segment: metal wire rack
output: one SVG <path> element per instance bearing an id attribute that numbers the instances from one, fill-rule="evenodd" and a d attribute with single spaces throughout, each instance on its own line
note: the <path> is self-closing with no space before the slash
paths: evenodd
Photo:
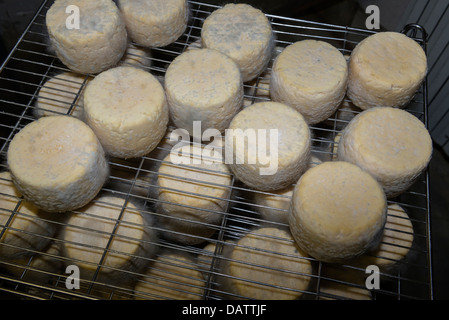
<path id="1" fill-rule="evenodd" d="M 261 228 L 289 229 L 284 221 L 267 220 L 261 213 L 264 208 L 280 214 L 287 210 L 256 202 L 257 195 L 269 195 L 273 199 L 289 201 L 290 195 L 251 190 L 226 172 L 209 172 L 213 174 L 229 175 L 229 185 L 208 185 L 229 190 L 221 200 L 226 204 L 214 214 L 220 215 L 219 223 L 208 223 L 166 216 L 159 208 L 163 202 L 158 197 L 158 170 L 170 148 L 168 131 L 160 145 L 151 153 L 138 159 L 125 160 L 109 158 L 111 174 L 100 194 L 122 198 L 122 202 L 113 204 L 97 199 L 93 204 L 115 206 L 117 217 L 106 220 L 102 224 L 112 226 L 107 230 L 95 230 L 94 225 L 82 226 L 71 224 L 66 217 L 77 215 L 92 219 L 104 219 L 93 213 L 77 211 L 57 218 L 37 217 L 22 209 L 25 204 L 20 196 L 2 191 L 0 197 L 13 204 L 10 208 L 0 207 L 1 227 L 0 232 L 2 253 L 7 249 L 21 251 L 12 258 L 0 257 L 0 291 L 4 297 L 17 297 L 27 299 L 203 299 L 211 300 L 252 298 L 232 291 L 225 283 L 234 280 L 269 292 L 280 291 L 302 299 L 428 299 L 433 298 L 432 279 L 429 192 L 429 178 L 426 171 L 409 191 L 388 203 L 400 205 L 406 212 L 413 226 L 413 243 L 406 258 L 381 271 L 380 288 L 368 291 L 365 286 L 365 268 L 354 264 L 329 265 L 316 260 L 270 250 L 270 246 L 253 247 L 240 244 L 239 239 L 251 233 L 267 242 L 280 241 L 291 246 L 293 240 L 282 233 L 276 236 L 263 235 Z M 0 70 L 0 172 L 8 169 L 5 160 L 9 142 L 20 129 L 36 119 L 36 101 L 47 80 L 69 70 L 56 58 L 49 48 L 45 27 L 45 15 L 52 2 L 45 0 Z M 323 40 L 333 44 L 345 55 L 350 55 L 355 45 L 374 32 L 364 30 L 276 16 L 267 14 L 274 30 L 278 50 L 296 41 L 307 39 Z M 191 17 L 186 33 L 174 43 L 164 48 L 153 48 L 149 55 L 129 54 L 141 62 L 141 66 L 162 80 L 166 69 L 172 60 L 181 53 L 198 45 L 203 21 L 217 6 L 191 1 Z M 313 126 L 313 154 L 316 161 L 334 161 L 338 134 L 359 110 L 341 108 L 336 114 L 320 124 Z M 224 266 L 232 262 L 264 272 L 280 272 L 309 279 L 308 287 L 300 289 L 266 281 L 261 277 L 256 280 L 229 274 Z M 270 255 L 272 259 L 308 260 L 314 268 L 307 274 L 290 270 L 278 270 L 274 266 L 235 261 L 229 253 L 236 247 L 254 254 Z M 60 80 L 78 90 L 54 88 L 54 94 L 47 102 L 67 107 L 53 113 L 73 114 L 80 107 L 80 96 L 91 75 L 79 75 L 78 79 Z M 270 99 L 267 86 L 270 70 L 269 66 L 267 71 L 255 80 L 245 84 L 245 105 Z M 407 109 L 427 125 L 427 83 L 425 82 Z M 65 239 L 63 229 L 76 228 L 85 235 L 95 235 L 103 240 L 88 245 Z M 61 247 L 74 245 L 97 253 L 97 262 L 71 257 Z M 53 233 L 45 234 L 23 229 L 15 221 L 21 219 L 32 219 L 54 229 Z M 161 221 L 172 222 L 176 219 L 211 231 L 194 235 L 175 229 Z M 80 274 L 80 288 L 70 290 L 67 285 L 72 279 L 67 265 L 82 265 L 91 272 Z M 404 32 L 426 48 L 426 33 L 419 25 L 404 27 Z M 46 245 L 40 247 L 3 241 L 11 233 Z M 136 243 L 151 250 L 125 252 L 113 245 L 118 241 Z M 124 269 L 108 264 L 111 255 L 132 262 L 132 268 Z M 157 234 L 157 238 L 151 237 L 134 238 L 118 231 L 124 228 L 136 228 L 135 233 Z M 143 218 L 141 224 L 125 219 L 127 211 L 133 211 L 134 206 Z M 205 198 L 205 194 L 196 194 L 193 188 L 188 190 L 170 190 L 187 196 Z M 208 183 L 189 179 L 181 175 L 170 177 L 192 185 Z M 9 179 L 2 176 L 0 184 L 12 183 Z M 178 239 L 187 237 L 191 241 L 187 243 Z M 192 206 L 178 204 L 186 209 Z M 392 247 L 403 245 L 388 243 Z"/>

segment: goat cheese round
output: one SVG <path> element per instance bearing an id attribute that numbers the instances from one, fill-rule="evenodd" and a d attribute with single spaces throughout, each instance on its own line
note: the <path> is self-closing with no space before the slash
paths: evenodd
<path id="1" fill-rule="evenodd" d="M 273 66 L 270 81 L 270 92 L 271 98 L 275 101 L 287 104 L 298 110 L 305 118 L 309 124 L 316 124 L 322 122 L 335 113 L 344 98 L 347 89 L 348 71 L 347 63 L 343 55 L 339 50 L 327 42 L 314 40 L 302 40 L 294 43 L 286 47 L 278 56 L 275 60 Z"/>
<path id="2" fill-rule="evenodd" d="M 351 259 L 361 255 L 378 244 L 380 240 L 386 220 L 387 206 L 386 197 L 379 183 L 370 175 L 355 165 L 345 162 L 333 161 L 323 163 L 307 171 L 300 179 L 293 193 L 289 217 L 290 230 L 299 246 L 311 256 L 324 262 L 334 263 Z"/>
<path id="3" fill-rule="evenodd" d="M 43 210 L 51 212 L 63 212 L 77 209 L 85 205 L 94 198 L 103 186 L 109 175 L 109 168 L 103 148 L 93 131 L 81 120 L 68 116 L 52 116 L 41 118 L 28 124 L 14 136 L 10 144 L 7 155 L 7 159 L 13 182 L 24 198 Z"/>
<path id="4" fill-rule="evenodd" d="M 228 126 L 233 117 L 241 108 L 243 104 L 243 84 L 239 69 L 233 60 L 218 51 L 209 49 L 198 49 L 184 52 L 169 65 L 165 77 L 165 85 L 171 120 L 179 128 L 186 129 L 193 136 L 193 121 L 201 121 L 201 130 L 214 129 L 223 132 Z"/>
<path id="5" fill-rule="evenodd" d="M 309 165 L 311 148 L 311 135 L 309 127 L 300 113 L 288 106 L 280 103 L 268 101 L 253 104 L 239 112 L 233 119 L 226 133 L 225 146 L 226 162 L 239 180 L 252 188 L 263 191 L 280 190 L 296 182 Z"/>
<path id="6" fill-rule="evenodd" d="M 225 253 L 229 256 L 223 262 L 223 271 L 220 280 L 224 292 L 230 293 L 229 299 L 285 300 L 292 300 L 300 298 L 308 288 L 313 275 L 312 263 L 310 259 L 296 244 L 290 233 L 285 230 L 274 228 L 258 228 L 245 235 L 233 245 L 233 249 Z"/>
<path id="7" fill-rule="evenodd" d="M 381 32 L 368 37 L 359 43 L 352 52 L 349 64 L 349 80 L 347 94 L 354 104 L 363 110 L 374 107 L 405 107 L 413 98 L 423 81 L 427 73 L 427 58 L 425 52 L 417 42 L 401 33 L 395 32 Z"/>
<path id="8" fill-rule="evenodd" d="M 59 59 L 71 70 L 82 73 L 98 73 L 116 65 L 120 60 L 124 54 L 128 43 L 128 39 L 125 24 L 122 18 L 119 10 L 112 0 L 99 0 L 95 1 L 87 0 L 56 0 L 46 14 L 46 24 L 49 36 L 50 43 Z"/>
<path id="9" fill-rule="evenodd" d="M 129 43 L 124 55 L 118 65 L 139 67 L 144 69 L 152 66 L 152 56 L 151 49 L 145 47 L 137 46 L 131 43 Z"/>
<path id="10" fill-rule="evenodd" d="M 212 12 L 205 20 L 202 27 L 201 38 L 203 47 L 217 50 L 227 55 L 235 61 L 240 68 L 244 82 L 250 81 L 262 73 L 267 67 L 272 57 L 274 50 L 274 37 L 270 22 L 262 11 L 247 4 L 228 4 Z"/>
<path id="11" fill-rule="evenodd" d="M 126 27 L 130 38 L 138 44 L 147 47 L 164 47 L 176 41 L 184 32 L 187 26 L 189 15 L 189 6 L 187 0 L 155 0 L 151 1 L 139 0 L 119 0 L 119 6 L 126 24 Z"/>
<path id="12" fill-rule="evenodd" d="M 84 111 L 83 106 L 83 97 L 84 89 L 90 78 L 86 78 L 86 76 L 72 72 L 64 72 L 48 79 L 40 89 L 38 95 L 34 111 L 35 116 L 38 118 L 46 116 L 59 115 L 70 115 L 82 120 Z"/>
<path id="13" fill-rule="evenodd" d="M 397 196 L 409 189 L 420 175 L 426 168 L 431 159 L 433 147 L 431 136 L 423 123 L 416 117 L 405 110 L 389 107 L 377 107 L 366 110 L 355 117 L 348 125 L 343 132 L 339 142 L 337 154 L 339 160 L 350 162 L 359 166 L 378 180 L 382 186 L 388 198 Z"/>
<path id="14" fill-rule="evenodd" d="M 107 154 L 119 158 L 136 158 L 147 154 L 155 148 L 165 134 L 168 123 L 168 108 L 164 91 L 162 86 L 156 78 L 150 73 L 138 68 L 125 66 L 120 66 L 103 72 L 90 82 L 86 88 L 84 96 L 85 120 L 97 135 Z"/>

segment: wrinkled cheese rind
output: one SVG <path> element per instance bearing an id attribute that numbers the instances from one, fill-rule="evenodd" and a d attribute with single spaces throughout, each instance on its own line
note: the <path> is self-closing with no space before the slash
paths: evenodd
<path id="1" fill-rule="evenodd" d="M 392 32 L 380 32 L 365 39 L 358 44 L 351 55 L 349 66 L 349 79 L 347 95 L 355 105 L 362 109 L 366 109 L 374 107 L 405 107 L 413 98 L 423 81 L 427 73 L 427 58 L 425 53 L 418 43 L 402 33 Z"/>
<path id="2" fill-rule="evenodd" d="M 292 106 L 302 113 L 306 120 L 310 124 L 315 124 L 324 121 L 335 112 L 344 98 L 346 92 L 348 77 L 348 68 L 346 60 L 339 50 L 327 42 L 314 40 L 302 40 L 294 43 L 285 48 L 279 55 L 274 62 L 270 82 L 270 95 L 273 100 Z"/>
<path id="3" fill-rule="evenodd" d="M 300 179 L 294 190 L 289 216 L 290 229 L 298 245 L 311 256 L 319 260 L 332 263 L 345 261 L 357 257 L 376 246 L 380 240 L 386 219 L 387 206 L 386 197 L 380 185 L 375 179 L 358 167 L 350 163 L 338 161 L 330 161 L 319 165 L 307 171 Z"/>
<path id="4" fill-rule="evenodd" d="M 217 50 L 231 57 L 237 64 L 241 71 L 244 82 L 250 81 L 258 76 L 266 69 L 272 57 L 274 49 L 274 35 L 269 21 L 262 11 L 247 4 L 226 4 L 225 6 L 214 11 L 207 17 L 202 26 L 201 37 L 203 47 Z"/>
<path id="5" fill-rule="evenodd" d="M 43 210 L 51 212 L 63 212 L 77 209 L 85 205 L 95 197 L 105 183 L 109 173 L 109 169 L 103 148 L 93 131 L 82 121 L 70 116 L 53 116 L 44 117 L 30 123 L 14 136 L 8 150 L 7 159 L 12 178 L 15 185 L 24 198 Z"/>
<path id="6" fill-rule="evenodd" d="M 137 0 L 119 0 L 119 6 L 126 24 L 126 27 L 130 38 L 138 44 L 147 47 L 164 47 L 176 41 L 185 31 L 189 17 L 189 6 L 187 0 L 155 0 L 151 1 Z"/>
<path id="7" fill-rule="evenodd" d="M 337 155 L 339 160 L 350 162 L 359 166 L 376 178 L 382 186 L 388 198 L 395 197 L 409 189 L 424 170 L 430 161 L 433 149 L 431 136 L 423 123 L 413 115 L 405 110 L 389 107 L 377 107 L 366 110 L 354 118 L 343 131 L 339 142 Z"/>
<path id="8" fill-rule="evenodd" d="M 227 158 L 233 157 L 228 165 L 237 178 L 248 186 L 258 190 L 266 191 L 282 189 L 296 182 L 309 165 L 311 148 L 311 135 L 309 127 L 300 113 L 288 106 L 280 103 L 268 101 L 253 104 L 239 112 L 233 119 L 229 127 L 232 131 L 227 131 L 225 148 Z M 238 132 L 240 128 L 244 134 L 248 130 L 256 132 L 256 136 L 260 135 L 258 130 L 266 130 L 266 154 L 270 162 L 266 164 L 261 163 L 259 155 L 258 138 L 254 141 L 250 141 L 245 137 L 243 157 L 238 153 Z M 279 130 L 277 139 L 278 147 L 270 151 L 270 130 Z M 277 168 L 273 174 L 262 174 L 261 168 L 270 168 Z M 251 159 L 256 159 L 256 164 L 251 163 Z M 278 155 L 276 160 L 275 151 Z"/>
<path id="9" fill-rule="evenodd" d="M 85 91 L 84 99 L 85 115 L 86 121 L 96 134 L 109 155 L 119 158 L 133 158 L 142 156 L 147 154 L 155 148 L 162 138 L 167 128 L 168 120 L 168 108 L 163 87 L 153 75 L 141 69 L 127 66 L 120 66 L 103 72 L 90 82 Z"/>
<path id="10" fill-rule="evenodd" d="M 82 73 L 98 73 L 116 65 L 120 60 L 124 54 L 128 43 L 128 39 L 125 24 L 115 3 L 110 0 L 99 0 L 95 1 L 85 0 L 58 0 L 51 6 L 46 15 L 46 24 L 51 45 L 57 56 L 67 67 L 74 71 Z M 77 6 L 79 9 L 79 29 L 75 28 L 67 28 L 66 22 L 71 18 L 65 10 L 70 6 Z"/>
<path id="11" fill-rule="evenodd" d="M 226 251 L 227 256 L 223 263 L 223 276 L 219 277 L 224 291 L 237 296 L 228 295 L 230 299 L 286 300 L 293 300 L 302 297 L 309 286 L 313 271 L 311 261 L 307 255 L 297 246 L 289 231 L 275 228 L 258 228 L 247 234 L 237 241 L 232 250 Z"/>
<path id="12" fill-rule="evenodd" d="M 188 50 L 176 58 L 169 66 L 166 73 L 164 82 L 169 106 L 171 119 L 178 128 L 186 129 L 193 136 L 193 121 L 201 121 L 201 130 L 215 129 L 221 132 L 225 130 L 236 113 L 241 109 L 243 102 L 243 85 L 240 72 L 234 61 L 218 51 L 209 49 Z"/>

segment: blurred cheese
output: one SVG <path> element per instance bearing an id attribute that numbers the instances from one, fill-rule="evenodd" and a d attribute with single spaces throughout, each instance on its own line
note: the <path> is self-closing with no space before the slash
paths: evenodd
<path id="1" fill-rule="evenodd" d="M 60 60 L 69 68 L 74 71 L 82 73 L 98 73 L 107 69 L 117 64 L 122 57 L 127 47 L 127 35 L 125 24 L 115 3 L 111 0 L 58 0 L 51 6 L 46 15 L 46 24 L 52 48 Z M 69 6 L 75 6 L 79 8 L 79 28 L 67 26 L 66 22 L 72 17 L 66 12 Z"/>
<path id="2" fill-rule="evenodd" d="M 70 116 L 52 116 L 41 118 L 27 125 L 15 135 L 10 144 L 7 156 L 8 163 L 13 181 L 15 185 L 24 198 L 43 210 L 61 212 L 73 210 L 82 207 L 94 198 L 103 186 L 109 174 L 109 169 L 102 146 L 93 131 L 83 122 Z"/>
<path id="3" fill-rule="evenodd" d="M 235 61 L 240 68 L 244 82 L 250 81 L 262 73 L 267 67 L 272 57 L 274 49 L 274 37 L 270 23 L 262 11 L 247 4 L 226 4 L 225 6 L 214 11 L 207 17 L 203 24 L 201 34 L 202 43 L 203 47 L 217 50 L 227 55 Z"/>
<path id="4" fill-rule="evenodd" d="M 308 123 L 313 124 L 320 123 L 336 112 L 346 93 L 348 74 L 348 69 L 346 60 L 339 50 L 330 44 L 323 41 L 309 40 L 302 40 L 294 43 L 285 48 L 279 55 L 274 62 L 270 82 L 270 95 L 273 100 L 292 106 L 302 113 Z"/>
<path id="5" fill-rule="evenodd" d="M 125 53 L 121 60 L 119 64 L 121 65 L 139 67 L 144 69 L 150 67 L 152 64 L 152 56 L 151 49 L 139 46 L 129 43 Z"/>
<path id="6" fill-rule="evenodd" d="M 184 32 L 186 28 L 189 14 L 189 7 L 186 0 L 154 0 L 150 1 L 138 0 L 119 0 L 119 6 L 125 21 L 127 30 L 131 39 L 140 45 L 148 47 L 163 47 L 177 40 Z"/>
<path id="7" fill-rule="evenodd" d="M 150 73 L 138 68 L 126 66 L 120 66 L 103 72 L 90 82 L 85 91 L 84 99 L 85 115 L 86 121 L 96 134 L 109 155 L 120 158 L 133 158 L 142 156 L 147 154 L 155 148 L 166 132 L 168 121 L 168 109 L 163 88 L 157 79 Z"/>

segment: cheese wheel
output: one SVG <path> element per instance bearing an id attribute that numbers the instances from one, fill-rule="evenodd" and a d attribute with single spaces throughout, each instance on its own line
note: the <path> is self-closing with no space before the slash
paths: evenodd
<path id="1" fill-rule="evenodd" d="M 120 158 L 136 158 L 147 154 L 155 148 L 162 138 L 166 131 L 168 122 L 168 109 L 163 88 L 157 79 L 150 73 L 138 68 L 121 66 L 103 72 L 90 82 L 85 91 L 84 100 L 86 121 L 97 135 L 105 150 L 109 155 Z"/>
<path id="2" fill-rule="evenodd" d="M 354 268 L 341 266 L 333 264 L 324 264 L 322 265 L 319 289 L 319 300 L 372 300 L 371 292 L 366 288 L 365 281 L 366 276 L 363 270 L 358 270 Z"/>
<path id="3" fill-rule="evenodd" d="M 70 116 L 53 116 L 41 118 L 30 123 L 14 136 L 10 144 L 7 155 L 7 159 L 13 182 L 24 198 L 43 210 L 51 212 L 63 212 L 77 209 L 85 205 L 95 197 L 106 181 L 109 173 L 109 167 L 102 146 L 93 131 L 83 122 Z"/>
<path id="4" fill-rule="evenodd" d="M 333 161 L 323 163 L 307 171 L 300 179 L 294 190 L 289 217 L 289 223 L 292 234 L 300 247 L 311 256 L 319 260 L 332 263 L 345 261 L 359 256 L 379 244 L 386 220 L 387 205 L 385 195 L 380 185 L 375 179 L 358 167 L 346 162 Z"/>
<path id="5" fill-rule="evenodd" d="M 311 261 L 308 257 L 295 243 L 291 235 L 288 231 L 275 228 L 260 228 L 252 231 L 241 238 L 233 247 L 224 263 L 223 275 L 220 279 L 223 291 L 229 293 L 225 298 L 236 299 L 279 300 L 293 300 L 302 297 L 309 286 L 313 271 Z"/>
<path id="6" fill-rule="evenodd" d="M 181 149 L 176 149 L 165 157 L 159 168 L 157 181 L 158 197 L 157 209 L 161 216 L 159 220 L 165 229 L 164 236 L 169 239 L 187 244 L 197 244 L 205 241 L 214 233 L 221 222 L 230 197 L 232 180 L 229 170 L 223 161 L 220 153 L 205 154 L 211 150 L 206 146 L 188 145 Z"/>
<path id="7" fill-rule="evenodd" d="M 124 55 L 120 61 L 119 65 L 139 67 L 144 69 L 150 67 L 152 64 L 152 54 L 150 49 L 148 48 L 137 46 L 131 43 L 129 43 Z"/>
<path id="8" fill-rule="evenodd" d="M 227 56 L 215 50 L 207 49 L 198 49 L 184 52 L 169 65 L 165 77 L 165 88 L 170 111 L 170 117 L 175 126 L 187 130 L 193 137 L 193 121 L 201 121 L 201 130 L 214 129 L 223 132 L 228 126 L 234 115 L 241 109 L 243 102 L 243 85 L 239 69 L 235 63 Z M 202 137 L 198 137 L 200 141 Z"/>
<path id="9" fill-rule="evenodd" d="M 402 207 L 397 204 L 392 204 L 388 206 L 388 214 L 382 238 L 379 246 L 357 259 L 356 263 L 365 268 L 370 265 L 375 265 L 384 268 L 389 268 L 395 266 L 407 256 L 412 247 L 414 239 L 414 230 L 413 225 L 408 215 Z"/>
<path id="10" fill-rule="evenodd" d="M 206 282 L 203 278 L 201 273 L 197 268 L 194 260 L 190 255 L 174 252 L 163 252 L 157 259 L 147 270 L 145 274 L 139 280 L 134 287 L 135 298 L 138 300 L 154 299 L 155 300 L 201 300 L 204 292 Z"/>
<path id="11" fill-rule="evenodd" d="M 274 49 L 274 35 L 269 21 L 262 11 L 247 4 L 227 4 L 223 7 L 212 12 L 204 21 L 201 32 L 201 38 L 203 47 L 217 50 L 227 55 L 235 61 L 240 68 L 244 82 L 250 81 L 262 73 L 267 67 L 272 57 Z"/>
<path id="12" fill-rule="evenodd" d="M 125 22 L 121 19 L 120 11 L 112 0 L 99 0 L 95 1 L 85 0 L 58 0 L 51 6 L 46 15 L 46 24 L 49 36 L 50 43 L 59 59 L 69 68 L 74 71 L 82 73 L 98 73 L 116 65 L 120 60 L 125 52 L 127 45 L 127 34 L 125 26 Z M 75 25 L 77 21 L 80 25 Z"/>
<path id="13" fill-rule="evenodd" d="M 339 50 L 327 42 L 314 40 L 302 40 L 294 43 L 286 47 L 279 55 L 274 62 L 270 82 L 270 95 L 273 100 L 292 106 L 302 113 L 306 120 L 310 124 L 316 124 L 322 122 L 335 113 L 340 104 L 343 100 L 346 92 L 348 77 L 348 68 L 346 60 Z"/>
<path id="14" fill-rule="evenodd" d="M 150 1 L 138 0 L 119 0 L 119 6 L 124 18 L 126 22 L 126 27 L 130 38 L 138 44 L 147 47 L 164 47 L 176 41 L 184 32 L 187 26 L 189 14 L 189 8 L 187 0 L 154 0 Z"/>
<path id="15" fill-rule="evenodd" d="M 39 91 L 35 107 L 34 113 L 37 118 L 45 116 L 60 115 L 70 115 L 82 120 L 83 118 L 83 97 L 84 89 L 90 78 L 80 74 L 72 72 L 64 72 L 48 79 Z"/>
<path id="16" fill-rule="evenodd" d="M 147 265 L 155 253 L 157 237 L 156 231 L 152 227 L 152 221 L 142 214 L 134 204 L 122 198 L 103 193 L 99 195 L 96 199 L 75 213 L 71 215 L 61 232 L 61 250 L 66 259 L 66 265 L 74 264 L 79 267 L 82 279 L 91 281 L 98 267 L 100 266 L 98 276 L 95 280 L 99 282 L 110 284 L 120 284 L 129 285 L 136 276 L 135 273 L 141 272 Z"/>
<path id="17" fill-rule="evenodd" d="M 311 135 L 309 127 L 301 114 L 289 106 L 279 103 L 268 101 L 253 104 L 239 112 L 233 119 L 226 133 L 225 147 L 226 161 L 237 178 L 249 187 L 263 191 L 280 190 L 296 182 L 309 165 L 311 148 Z"/>
<path id="18" fill-rule="evenodd" d="M 422 83 L 427 73 L 427 58 L 425 53 L 418 43 L 402 33 L 392 32 L 381 32 L 368 37 L 359 43 L 352 52 L 349 65 L 349 79 L 347 95 L 355 105 L 364 110 L 373 107 L 405 107 L 412 99 Z"/>
<path id="19" fill-rule="evenodd" d="M 58 229 L 58 217 L 51 213 L 45 212 L 39 209 L 31 203 L 25 200 L 21 200 L 21 195 L 12 182 L 10 173 L 4 170 L 0 175 L 0 229 L 3 233 L 0 240 L 0 257 L 9 261 L 16 261 L 32 255 L 37 251 L 41 251 L 48 245 Z"/>
<path id="20" fill-rule="evenodd" d="M 295 185 L 292 185 L 288 187 L 281 190 L 273 191 L 268 193 L 264 192 L 254 192 L 254 199 L 255 207 L 256 211 L 260 213 L 260 217 L 263 223 L 268 223 L 272 222 L 279 223 L 284 225 L 288 225 L 288 212 L 290 205 L 293 192 Z M 312 156 L 310 162 L 309 169 L 318 165 L 323 162 L 315 156 Z"/>
<path id="21" fill-rule="evenodd" d="M 413 115 L 406 111 L 401 109 L 386 107 L 377 107 L 364 111 L 353 119 L 343 131 L 338 148 L 338 159 L 356 164 L 369 173 L 378 180 L 389 198 L 397 196 L 409 189 L 420 175 L 426 168 L 431 159 L 433 146 L 431 137 L 424 124 Z"/>

